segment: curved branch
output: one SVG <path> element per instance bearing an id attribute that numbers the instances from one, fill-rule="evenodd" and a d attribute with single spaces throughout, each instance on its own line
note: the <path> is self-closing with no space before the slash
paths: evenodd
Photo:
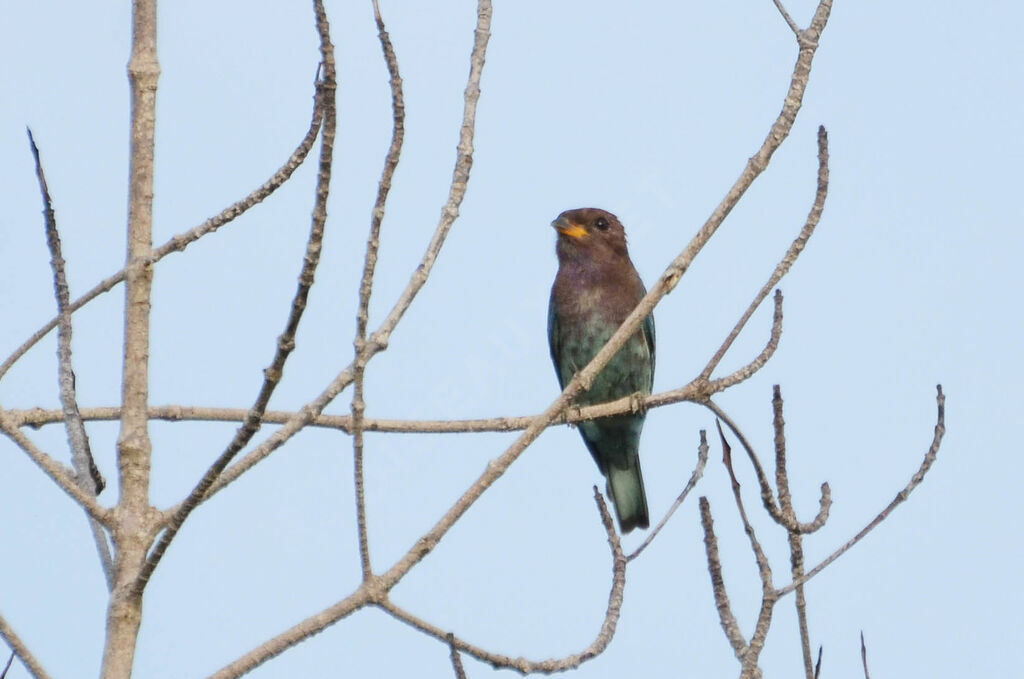
<path id="1" fill-rule="evenodd" d="M 635 559 L 647 548 L 664 527 L 675 512 L 681 505 L 702 476 L 708 459 L 709 449 L 706 438 L 705 430 L 700 430 L 700 443 L 698 449 L 698 462 L 689 480 L 680 494 L 665 515 L 643 541 L 627 558 L 627 562 Z"/>
<path id="2" fill-rule="evenodd" d="M 698 379 L 708 380 L 707 396 L 719 393 L 748 379 L 761 369 L 774 354 L 777 348 L 781 338 L 783 318 L 783 296 L 781 290 L 776 290 L 774 298 L 773 321 L 769 339 L 763 350 L 750 362 L 728 375 L 718 379 L 710 380 L 703 373 L 710 372 L 706 369 Z M 752 310 L 760 305 L 761 299 L 757 299 L 748 310 Z M 718 353 L 724 354 L 723 348 L 727 348 L 724 343 Z M 731 335 L 725 342 L 730 343 L 734 339 Z M 734 332 L 742 328 L 739 324 L 734 330 Z M 709 364 L 713 370 L 714 365 Z"/>
<path id="3" fill-rule="evenodd" d="M 605 616 L 598 635 L 590 645 L 582 651 L 562 658 L 537 661 L 494 653 L 473 645 L 402 609 L 386 598 L 378 605 L 384 610 L 397 619 L 428 635 L 497 669 L 513 669 L 525 675 L 535 673 L 550 674 L 575 669 L 585 662 L 601 654 L 607 647 L 614 635 L 623 599 L 627 560 L 621 549 L 621 544 L 602 496 L 595 485 L 594 490 L 595 500 L 606 532 L 613 559 L 613 581 Z"/>

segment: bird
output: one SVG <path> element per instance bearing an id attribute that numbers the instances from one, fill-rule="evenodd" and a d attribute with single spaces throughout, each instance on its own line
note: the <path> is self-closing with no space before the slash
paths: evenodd
<path id="1" fill-rule="evenodd" d="M 628 254 L 624 227 L 614 214 L 598 208 L 581 208 L 562 212 L 551 224 L 557 232 L 556 249 L 558 269 L 551 291 L 548 318 L 548 337 L 551 356 L 559 383 L 562 389 L 591 361 L 645 295 L 646 289 Z M 581 422 L 578 427 L 585 444 L 607 481 L 606 492 L 614 505 L 621 532 L 625 534 L 636 528 L 649 528 L 649 514 L 639 458 L 639 443 L 646 412 L 636 407 L 633 412 Z M 594 380 L 590 388 L 576 397 L 575 404 L 581 406 L 601 403 L 628 396 L 652 393 L 655 362 L 655 329 L 653 315 L 649 315 Z"/>

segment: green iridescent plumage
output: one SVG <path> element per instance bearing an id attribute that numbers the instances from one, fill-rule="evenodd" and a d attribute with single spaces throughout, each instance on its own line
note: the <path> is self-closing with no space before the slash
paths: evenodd
<path id="1" fill-rule="evenodd" d="M 559 383 L 564 388 L 576 373 L 588 364 L 647 292 L 628 255 L 623 227 L 614 215 L 594 207 L 563 212 L 552 224 L 559 233 L 557 248 L 559 268 L 551 293 L 548 328 L 549 344 Z M 612 500 L 623 532 L 649 527 L 649 517 L 639 460 L 639 442 L 645 415 L 632 413 L 582 422 L 579 428 L 584 441 L 608 482 L 608 493 Z M 638 393 L 648 394 L 652 390 L 655 359 L 654 317 L 649 317 L 599 374 L 590 388 L 576 399 L 578 405 L 597 404 Z"/>

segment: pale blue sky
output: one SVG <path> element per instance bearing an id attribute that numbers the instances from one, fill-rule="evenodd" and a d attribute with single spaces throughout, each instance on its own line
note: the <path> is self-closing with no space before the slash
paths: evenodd
<path id="1" fill-rule="evenodd" d="M 658 308 L 658 391 L 684 385 L 703 366 L 799 230 L 814 194 L 815 128 L 826 124 L 831 138 L 831 193 L 819 230 L 784 285 L 785 329 L 779 352 L 761 374 L 720 398 L 770 463 L 772 383 L 784 388 L 793 492 L 804 516 L 816 510 L 818 484 L 829 481 L 835 501 L 828 527 L 807 542 L 814 563 L 854 533 L 904 486 L 932 439 L 936 382 L 946 389 L 948 434 L 932 474 L 887 523 L 807 587 L 812 640 L 825 648 L 824 677 L 858 677 L 860 629 L 876 676 L 1009 676 L 1024 603 L 1020 437 L 1022 208 L 1016 194 L 1024 160 L 1021 26 L 1024 10 L 1016 3 L 836 1 L 794 133 L 678 287 Z M 550 220 L 564 209 L 592 204 L 616 212 L 627 227 L 634 263 L 649 284 L 684 246 L 737 176 L 780 108 L 796 51 L 793 37 L 769 0 L 622 2 L 496 2 L 469 194 L 431 280 L 367 375 L 368 415 L 383 417 L 478 417 L 539 413 L 558 395 L 545 338 L 547 295 L 556 268 Z M 40 145 L 62 232 L 72 292 L 79 294 L 122 265 L 126 206 L 129 3 L 6 3 L 0 36 L 0 183 L 0 356 L 4 357 L 55 312 L 38 195 L 23 127 L 31 124 Z M 358 580 L 349 440 L 333 432 L 307 432 L 193 515 L 147 589 L 136 669 L 140 678 L 202 677 L 349 592 Z M 610 582 L 610 557 L 590 494 L 600 476 L 574 430 L 547 431 L 393 593 L 395 602 L 487 649 L 539 659 L 581 650 L 598 630 Z M 155 235 L 157 243 L 202 221 L 265 180 L 289 154 L 307 126 L 317 55 L 309 3 L 206 2 L 165 2 L 161 8 Z M 314 179 L 312 162 L 286 187 L 242 219 L 161 264 L 154 281 L 152 402 L 244 407 L 250 403 L 286 315 L 307 234 Z M 749 636 L 761 589 L 713 440 L 712 459 L 698 490 L 627 576 L 626 599 L 615 641 L 579 677 L 736 676 L 738 667 L 717 622 L 701 539 L 696 494 L 711 499 L 735 613 Z M 328 2 L 339 66 L 339 120 L 334 183 L 324 257 L 293 358 L 271 407 L 295 408 L 313 396 L 349 360 L 363 244 L 390 127 L 388 81 L 367 2 Z M 102 578 L 81 512 L 6 439 L 0 445 L 4 507 L 0 610 L 56 677 L 92 676 L 101 658 L 105 598 Z M 407 138 L 385 224 L 370 325 L 380 321 L 406 283 L 435 226 L 451 174 L 475 15 L 473 2 L 381 2 L 406 80 Z M 514 437 L 367 435 L 367 486 L 372 555 L 378 571 L 390 566 Z M 446 647 L 375 611 L 362 611 L 260 668 L 251 676 L 452 676 Z M 651 412 L 640 449 L 652 512 L 660 518 L 691 472 L 699 428 L 714 428 L 708 411 L 684 403 Z M 118 288 L 75 316 L 75 363 L 82 406 L 111 405 L 118 399 L 121 292 Z M 153 497 L 160 507 L 178 501 L 231 436 L 231 425 L 154 423 Z M 57 406 L 55 340 L 51 335 L 0 382 L 0 407 Z M 767 677 L 801 672 L 793 603 L 784 601 L 762 657 Z M 740 463 L 741 480 L 780 585 L 789 580 L 785 536 L 760 515 L 750 467 Z M 764 344 L 771 315 L 765 307 L 723 363 L 723 372 L 746 362 Z M 116 424 L 90 424 L 98 463 L 113 480 Z M 62 428 L 27 433 L 66 461 Z M 789 10 L 804 25 L 815 5 L 791 0 Z M 466 657 L 470 677 L 490 676 L 492 670 Z M 348 391 L 328 411 L 348 412 Z"/>

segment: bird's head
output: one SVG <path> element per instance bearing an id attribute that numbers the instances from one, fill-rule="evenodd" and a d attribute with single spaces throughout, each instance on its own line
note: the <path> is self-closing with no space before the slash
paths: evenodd
<path id="1" fill-rule="evenodd" d="M 573 259 L 581 257 L 597 259 L 614 259 L 620 257 L 628 257 L 625 231 L 620 221 L 614 214 L 598 208 L 580 208 L 563 212 L 551 223 L 558 233 L 556 250 L 560 259 Z"/>

